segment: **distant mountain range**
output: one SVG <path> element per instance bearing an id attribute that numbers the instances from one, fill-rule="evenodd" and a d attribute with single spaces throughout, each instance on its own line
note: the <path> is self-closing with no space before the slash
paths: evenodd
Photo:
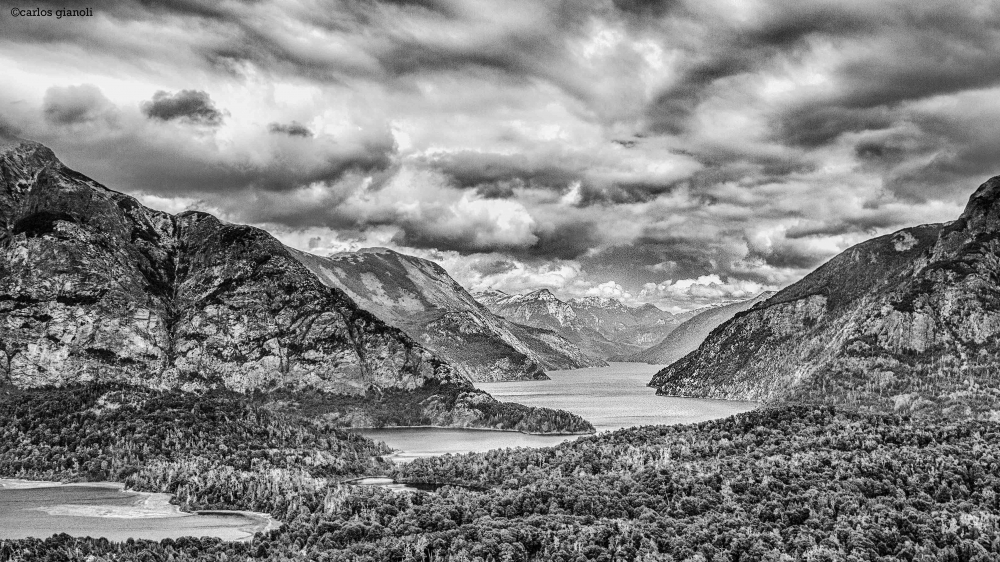
<path id="1" fill-rule="evenodd" d="M 651 383 L 662 394 L 749 400 L 814 400 L 911 413 L 1000 418 L 1000 371 L 996 359 L 1000 348 L 1000 177 L 985 182 L 972 196 L 962 215 L 955 222 L 912 227 L 853 246 L 794 284 L 717 328 L 697 350 L 656 374 Z"/>
<path id="2" fill-rule="evenodd" d="M 341 289 L 362 307 L 389 324 L 398 327 L 449 362 L 459 372 L 475 381 L 548 379 L 542 369 L 570 369 L 601 365 L 605 362 L 587 356 L 576 346 L 552 331 L 516 324 L 491 312 L 477 301 L 436 263 L 383 248 L 371 248 L 324 258 L 293 250 L 293 255 L 327 285 Z"/>
<path id="3" fill-rule="evenodd" d="M 340 289 L 328 287 L 302 263 L 304 256 L 287 248 L 262 229 L 225 223 L 206 213 L 188 211 L 174 216 L 144 207 L 133 198 L 111 190 L 64 166 L 46 146 L 20 139 L 0 138 L 0 384 L 24 387 L 99 382 L 190 390 L 225 389 L 241 392 L 279 392 L 292 404 L 301 398 L 314 413 L 329 414 L 343 424 L 392 423 L 405 411 L 411 423 L 499 427 L 548 431 L 585 429 L 590 426 L 573 414 L 499 403 L 475 388 L 462 371 L 406 334 L 360 307 Z M 378 413 L 365 412 L 378 401 Z"/>
<path id="4" fill-rule="evenodd" d="M 554 331 L 581 348 L 592 357 L 603 359 L 616 359 L 633 354 L 661 340 L 689 316 L 685 315 L 674 315 L 649 304 L 632 308 L 613 298 L 591 297 L 562 301 L 545 288 L 530 293 L 513 295 L 494 290 L 476 293 L 475 298 L 495 313 L 516 323 Z"/>
<path id="5" fill-rule="evenodd" d="M 774 295 L 774 292 L 764 292 L 756 297 L 746 300 L 697 310 L 694 316 L 686 320 L 669 333 L 662 341 L 640 352 L 625 358 L 627 361 L 643 362 L 656 365 L 669 365 L 696 349 L 709 335 L 716 328 L 730 319 L 738 313 L 746 310 Z"/>

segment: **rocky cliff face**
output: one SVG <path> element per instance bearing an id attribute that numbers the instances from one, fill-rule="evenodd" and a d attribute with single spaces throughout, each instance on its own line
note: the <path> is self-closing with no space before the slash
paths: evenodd
<path id="1" fill-rule="evenodd" d="M 706 309 L 686 320 L 659 342 L 641 352 L 628 357 L 629 361 L 643 362 L 656 365 L 668 365 L 695 350 L 708 336 L 715 328 L 729 320 L 738 313 L 749 309 L 756 304 L 765 300 L 775 293 L 765 292 L 755 298 Z"/>
<path id="2" fill-rule="evenodd" d="M 915 413 L 1000 418 L 1000 371 L 995 362 L 1000 340 L 1000 178 L 992 178 L 976 191 L 960 218 L 949 224 L 920 226 L 871 240 L 849 249 L 797 283 L 716 329 L 698 350 L 658 373 L 651 382 L 660 393 L 756 400 L 818 400 Z"/>
<path id="3" fill-rule="evenodd" d="M 184 213 L 174 216 L 145 208 L 132 198 L 110 190 L 61 164 L 50 150 L 36 143 L 11 139 L 0 146 L 0 381 L 22 387 L 83 381 L 113 380 L 150 386 L 221 387 L 242 391 L 288 385 L 341 393 L 359 393 L 371 388 L 413 389 L 431 381 L 470 386 L 464 377 L 410 338 L 357 307 L 344 293 L 323 285 L 268 233 L 251 227 L 226 224 L 205 213 Z"/>
<path id="4" fill-rule="evenodd" d="M 572 344 L 554 333 L 517 325 L 492 313 L 477 301 L 436 263 L 383 248 L 373 248 L 324 258 L 301 252 L 294 252 L 295 257 L 324 283 L 342 290 L 361 306 L 389 324 L 401 328 L 413 338 L 445 359 L 461 373 L 472 380 L 487 381 L 547 379 L 542 369 L 567 369 L 593 366 L 596 362 Z"/>
<path id="5" fill-rule="evenodd" d="M 649 304 L 638 307 L 630 307 L 613 298 L 591 297 L 562 301 L 545 289 L 521 295 L 511 295 L 498 291 L 478 293 L 476 298 L 495 313 L 517 323 L 554 331 L 595 357 L 617 360 L 637 352 L 660 340 L 674 329 L 682 321 L 673 315 Z"/>

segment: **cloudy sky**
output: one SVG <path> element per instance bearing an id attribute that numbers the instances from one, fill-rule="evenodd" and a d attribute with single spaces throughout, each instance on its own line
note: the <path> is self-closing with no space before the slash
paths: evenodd
<path id="1" fill-rule="evenodd" d="M 469 289 L 495 288 L 514 293 L 546 286 L 561 296 L 605 295 L 679 310 L 786 286 L 851 244 L 910 225 L 954 219 L 975 187 L 1000 168 L 1000 4 L 994 1 L 750 0 L 374 0 L 138 1 L 95 2 L 93 18 L 0 17 L 0 126 L 49 145 L 70 166 L 155 208 L 174 212 L 193 207 L 266 228 L 287 244 L 321 254 L 381 245 L 436 260 Z"/>

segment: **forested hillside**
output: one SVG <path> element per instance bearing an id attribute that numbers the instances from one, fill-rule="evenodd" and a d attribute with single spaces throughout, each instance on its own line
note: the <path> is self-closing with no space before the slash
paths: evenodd
<path id="1" fill-rule="evenodd" d="M 707 561 L 820 560 L 934 560 L 982 562 L 1000 557 L 1000 424 L 975 420 L 939 425 L 897 416 L 855 413 L 819 406 L 785 406 L 690 426 L 648 427 L 589 437 L 553 448 L 510 450 L 418 460 L 395 469 L 398 479 L 474 484 L 485 492 L 448 486 L 435 493 L 403 493 L 333 484 L 303 495 L 297 512 L 281 516 L 289 524 L 248 544 L 213 540 L 139 541 L 118 544 L 60 536 L 45 540 L 9 541 L 0 546 L 0 560 L 63 560 L 93 556 L 92 560 L 558 560 L 703 560 Z"/>
<path id="2" fill-rule="evenodd" d="M 311 491 L 325 487 L 325 478 L 342 478 L 382 471 L 388 464 L 380 456 L 391 453 L 386 446 L 321 422 L 274 413 L 246 396 L 220 390 L 199 394 L 105 384 L 22 390 L 6 388 L 0 396 L 0 477 L 69 481 L 116 481 L 138 490 L 173 493 L 181 507 L 193 509 L 228 508 L 268 512 L 279 518 L 296 512 Z"/>

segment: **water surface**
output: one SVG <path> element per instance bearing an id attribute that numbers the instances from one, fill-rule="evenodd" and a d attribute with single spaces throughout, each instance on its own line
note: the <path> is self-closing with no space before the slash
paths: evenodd
<path id="1" fill-rule="evenodd" d="M 646 386 L 655 373 L 664 367 L 642 363 L 621 363 L 601 367 L 547 372 L 551 381 L 526 381 L 495 383 L 476 383 L 476 387 L 488 392 L 499 400 L 520 403 L 525 405 L 560 409 L 576 413 L 591 422 L 599 432 L 643 425 L 668 425 L 693 423 L 726 417 L 754 409 L 758 404 L 750 402 L 656 396 L 654 388 Z"/>
<path id="2" fill-rule="evenodd" d="M 256 532 L 266 529 L 271 523 L 265 515 L 240 512 L 211 512 L 207 514 L 184 513 L 168 503 L 169 495 L 124 491 L 122 484 L 106 483 L 66 484 L 0 479 L 0 540 L 32 537 L 45 538 L 57 533 L 64 533 L 77 537 L 102 537 L 115 541 L 123 541 L 129 538 L 156 540 L 186 536 L 202 537 L 207 536 L 230 540 L 248 540 Z"/>
<path id="3" fill-rule="evenodd" d="M 592 423 L 599 432 L 644 425 L 677 424 L 692 423 L 725 417 L 754 409 L 757 403 L 656 396 L 655 389 L 645 386 L 661 366 L 639 363 L 613 363 L 608 367 L 592 368 L 546 372 L 552 380 L 492 383 L 476 383 L 476 387 L 486 391 L 499 400 L 532 406 L 562 409 L 580 415 Z M 416 458 L 451 453 L 480 452 L 500 448 L 553 446 L 580 436 L 528 435 L 522 433 L 463 429 L 421 428 L 395 428 L 389 429 L 357 430 L 361 434 L 385 442 L 397 452 L 393 460 L 406 461 Z"/>

